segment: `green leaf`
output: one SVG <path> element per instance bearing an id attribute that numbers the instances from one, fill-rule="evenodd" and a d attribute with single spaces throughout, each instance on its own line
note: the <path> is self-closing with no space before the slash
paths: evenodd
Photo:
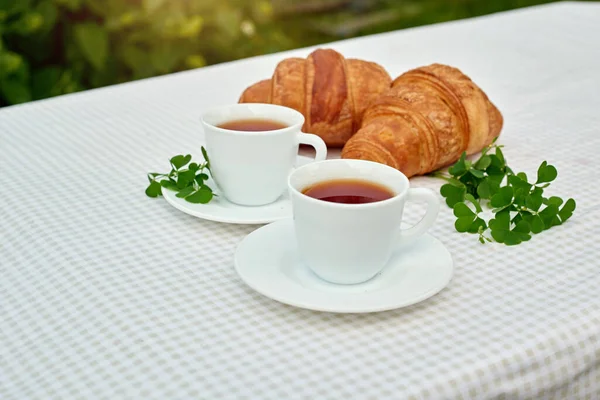
<path id="1" fill-rule="evenodd" d="M 189 185 L 194 179 L 195 177 L 195 171 L 185 170 L 180 172 L 179 173 L 177 179 L 177 188 L 182 189 Z"/>
<path id="2" fill-rule="evenodd" d="M 477 193 L 479 197 L 485 199 L 489 199 L 491 196 L 491 190 L 489 180 L 484 180 L 478 185 L 477 189 Z"/>
<path id="3" fill-rule="evenodd" d="M 163 187 L 170 190 L 176 191 L 180 190 L 179 189 L 176 183 L 170 180 L 162 180 L 160 183 L 162 187 Z"/>
<path id="4" fill-rule="evenodd" d="M 520 220 L 511 231 L 525 234 L 528 234 L 531 230 L 530 226 L 528 222 L 524 220 Z"/>
<path id="5" fill-rule="evenodd" d="M 195 188 L 191 186 L 190 186 L 183 189 L 176 194 L 176 197 L 180 198 L 184 198 L 194 192 L 195 192 Z"/>
<path id="6" fill-rule="evenodd" d="M 491 160 L 490 156 L 486 155 L 484 156 L 482 156 L 475 164 L 476 169 L 485 171 L 487 167 L 491 164 Z"/>
<path id="7" fill-rule="evenodd" d="M 212 192 L 214 191 L 208 186 L 204 184 L 199 188 L 208 190 Z"/>
<path id="8" fill-rule="evenodd" d="M 491 229 L 502 230 L 508 230 L 510 226 L 510 213 L 507 211 L 502 211 L 498 213 L 497 213 L 494 219 L 490 220 L 489 225 Z"/>
<path id="9" fill-rule="evenodd" d="M 466 192 L 472 194 L 472 195 L 476 195 L 476 189 L 479 184 L 482 180 L 469 173 L 466 174 L 459 178 L 459 181 L 463 183 L 466 189 Z"/>
<path id="10" fill-rule="evenodd" d="M 204 204 L 208 203 L 213 198 L 213 194 L 212 191 L 206 189 L 206 188 L 202 188 L 185 198 L 186 201 L 197 204 L 199 203 Z"/>
<path id="11" fill-rule="evenodd" d="M 494 240 L 500 243 L 504 243 L 504 241 L 510 230 L 506 229 L 492 229 L 491 231 L 491 235 Z"/>
<path id="12" fill-rule="evenodd" d="M 457 231 L 462 233 L 467 232 L 470 228 L 474 220 L 473 217 L 459 217 L 455 222 L 455 228 Z"/>
<path id="13" fill-rule="evenodd" d="M 195 172 L 199 169 L 199 165 L 196 163 L 190 163 L 190 166 L 189 164 L 188 169 Z"/>
<path id="14" fill-rule="evenodd" d="M 528 191 L 522 188 L 521 188 L 514 190 L 514 194 L 513 203 L 518 208 L 524 207 L 526 204 L 526 196 L 528 195 Z"/>
<path id="15" fill-rule="evenodd" d="M 563 223 L 571 217 L 576 207 L 576 203 L 574 199 L 571 198 L 567 200 L 567 201 L 559 212 L 558 214 L 560 218 Z"/>
<path id="16" fill-rule="evenodd" d="M 469 173 L 477 178 L 483 178 L 484 176 L 484 172 L 476 169 L 471 169 L 470 168 Z"/>
<path id="17" fill-rule="evenodd" d="M 516 245 L 521 243 L 521 242 L 530 240 L 531 236 L 529 233 L 530 231 L 530 226 L 526 221 L 522 220 L 511 230 L 507 233 L 504 239 L 504 243 L 507 245 Z"/>
<path id="18" fill-rule="evenodd" d="M 205 185 L 204 184 L 205 179 L 201 176 L 205 174 L 200 174 L 196 176 L 195 177 L 194 179 L 199 186 Z"/>
<path id="19" fill-rule="evenodd" d="M 550 204 L 543 209 L 539 214 L 544 224 L 544 229 L 546 230 L 551 228 L 552 226 L 559 225 L 561 221 L 558 218 L 558 211 L 559 213 L 558 207 L 554 204 Z"/>
<path id="20" fill-rule="evenodd" d="M 527 234 L 516 232 L 509 231 L 505 236 L 504 239 L 504 244 L 508 245 L 509 246 L 517 245 L 523 242 L 524 241 L 528 241 L 532 237 L 528 234 Z"/>
<path id="21" fill-rule="evenodd" d="M 555 167 L 551 165 L 548 165 L 545 160 L 538 169 L 537 175 L 537 179 L 536 184 L 553 181 L 557 176 L 557 171 Z"/>
<path id="22" fill-rule="evenodd" d="M 207 164 L 206 168 L 207 167 L 210 171 L 210 161 L 208 156 L 207 151 L 204 146 L 201 146 L 201 151 L 204 159 Z"/>
<path id="23" fill-rule="evenodd" d="M 504 173 L 505 165 L 503 161 L 499 159 L 496 155 L 489 155 L 490 159 L 490 165 L 486 168 L 486 172 L 489 174 L 502 174 Z"/>
<path id="24" fill-rule="evenodd" d="M 541 197 L 544 204 L 546 204 L 545 199 L 542 197 L 543 193 L 543 189 L 538 187 L 533 187 L 533 190 L 531 191 L 531 195 L 535 197 L 539 196 L 540 197 Z"/>
<path id="25" fill-rule="evenodd" d="M 532 186 L 532 185 L 528 183 L 528 182 L 518 175 L 512 175 L 508 177 L 508 183 L 512 186 L 513 186 L 515 190 L 520 189 L 529 192 Z"/>
<path id="26" fill-rule="evenodd" d="M 531 210 L 538 211 L 540 208 L 542 204 L 542 198 L 541 194 L 537 194 L 531 193 L 525 197 L 525 204 L 527 208 Z"/>
<path id="27" fill-rule="evenodd" d="M 500 189 L 491 199 L 490 203 L 493 207 L 498 208 L 505 207 L 511 204 L 513 197 L 513 188 L 509 186 L 505 186 Z"/>
<path id="28" fill-rule="evenodd" d="M 553 196 L 548 199 L 542 199 L 545 200 L 544 203 L 544 204 L 549 205 L 549 204 L 553 204 L 559 207 L 561 206 L 563 202 L 562 198 L 555 196 Z"/>
<path id="29" fill-rule="evenodd" d="M 475 213 L 464 203 L 457 203 L 453 208 L 453 212 L 456 217 L 464 217 L 468 216 L 473 218 L 470 219 L 473 220 L 475 216 Z"/>
<path id="30" fill-rule="evenodd" d="M 466 162 L 465 164 L 466 158 L 466 152 L 463 152 L 460 158 L 454 165 L 449 168 L 448 172 L 452 175 L 456 177 L 459 177 L 465 174 L 467 171 Z"/>
<path id="31" fill-rule="evenodd" d="M 464 201 L 464 196 L 466 192 L 466 187 L 459 187 L 452 184 L 444 184 L 440 189 L 441 195 L 446 198 L 446 202 L 449 207 L 453 208 L 455 204 Z"/>
<path id="32" fill-rule="evenodd" d="M 521 213 L 517 213 L 515 216 L 515 217 L 512 218 L 511 223 L 516 225 L 516 224 L 525 219 L 526 216 L 527 218 L 527 214 L 524 214 L 524 217 Z"/>
<path id="33" fill-rule="evenodd" d="M 85 23 L 81 23 L 74 26 L 74 34 L 75 40 L 86 60 L 97 70 L 102 70 L 105 66 L 109 49 L 109 40 L 107 31 L 97 24 L 92 22 L 87 22 Z"/>
<path id="34" fill-rule="evenodd" d="M 531 232 L 535 234 L 542 232 L 544 229 L 544 223 L 541 218 L 541 217 L 537 215 L 533 215 L 530 221 L 529 221 L 531 228 Z"/>
<path id="35" fill-rule="evenodd" d="M 495 155 L 502 165 L 503 166 L 507 165 L 506 164 L 506 161 L 502 151 L 501 151 L 500 147 L 496 147 Z"/>
<path id="36" fill-rule="evenodd" d="M 162 194 L 161 193 L 161 185 L 160 183 L 156 181 L 152 181 L 145 191 L 146 195 L 153 198 L 157 197 Z"/>
<path id="37" fill-rule="evenodd" d="M 506 210 L 498 213 L 495 218 L 490 221 L 491 235 L 497 242 L 504 243 L 507 245 L 515 245 L 528 240 L 532 237 L 529 235 L 530 229 L 529 224 L 524 220 L 520 220 L 512 230 L 510 228 L 510 213 Z"/>
<path id="38" fill-rule="evenodd" d="M 465 196 L 465 200 L 467 200 L 473 204 L 475 208 L 477 213 L 481 213 L 483 211 L 481 206 L 479 202 L 474 196 L 468 193 Z"/>
<path id="39" fill-rule="evenodd" d="M 184 166 L 191 160 L 191 156 L 189 155 L 186 156 L 182 155 L 176 155 L 170 159 L 170 162 L 173 167 L 178 170 L 179 169 Z"/>
<path id="40" fill-rule="evenodd" d="M 486 223 L 485 222 L 482 218 L 478 217 L 472 222 L 468 230 L 469 233 L 478 233 L 481 229 L 482 231 L 486 229 L 487 227 Z"/>

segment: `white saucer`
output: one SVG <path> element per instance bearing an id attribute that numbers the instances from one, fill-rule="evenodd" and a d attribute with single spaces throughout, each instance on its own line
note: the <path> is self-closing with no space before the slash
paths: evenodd
<path id="1" fill-rule="evenodd" d="M 177 192 L 168 189 L 162 188 L 162 193 L 167 202 L 177 209 L 187 214 L 200 218 L 213 221 L 236 224 L 264 224 L 291 217 L 292 213 L 291 203 L 287 189 L 279 199 L 272 203 L 262 206 L 243 206 L 230 202 L 223 196 L 213 180 L 210 177 L 206 184 L 212 188 L 214 192 L 219 197 L 214 197 L 208 204 L 196 204 L 188 202 L 184 199 L 176 197 Z M 301 166 L 313 160 L 314 159 L 301 155 L 297 158 L 297 166 Z"/>
<path id="2" fill-rule="evenodd" d="M 424 235 L 398 253 L 394 255 L 384 270 L 368 282 L 354 285 L 340 285 L 329 283 L 319 278 L 300 262 L 298 257 L 292 219 L 288 218 L 260 228 L 247 235 L 237 247 L 234 260 L 237 273 L 245 283 L 258 292 L 277 301 L 297 307 L 320 311 L 343 313 L 361 313 L 383 311 L 408 306 L 427 299 L 442 290 L 451 280 L 453 273 L 453 260 L 445 246 L 438 240 L 428 234 Z"/>

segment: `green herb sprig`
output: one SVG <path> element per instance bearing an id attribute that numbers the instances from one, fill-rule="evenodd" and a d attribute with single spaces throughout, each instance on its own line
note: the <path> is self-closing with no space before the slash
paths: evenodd
<path id="1" fill-rule="evenodd" d="M 192 155 L 176 155 L 170 159 L 171 170 L 168 174 L 158 173 L 148 173 L 149 186 L 147 187 L 145 192 L 147 196 L 155 198 L 162 195 L 161 188 L 163 187 L 170 190 L 177 191 L 176 197 L 182 198 L 191 203 L 198 203 L 205 204 L 211 201 L 216 195 L 210 187 L 205 184 L 209 177 L 205 171 L 211 173 L 210 168 L 210 162 L 206 150 L 203 146 L 201 149 L 204 160 L 202 164 L 191 162 Z"/>
<path id="2" fill-rule="evenodd" d="M 449 176 L 437 171 L 431 175 L 448 181 L 439 190 L 456 217 L 455 228 L 458 232 L 477 234 L 481 243 L 496 241 L 508 245 L 516 245 L 531 239 L 532 235 L 562 224 L 571 217 L 576 207 L 575 199 L 570 198 L 565 202 L 559 197 L 553 196 L 548 198 L 543 195 L 544 191 L 558 175 L 556 168 L 543 160 L 537 171 L 535 182 L 529 182 L 527 175 L 523 172 L 516 173 L 508 166 L 501 149 L 503 145 L 496 145 L 495 141 L 484 149 L 476 161 L 468 161 L 464 152 L 458 161 L 448 169 Z M 495 217 L 486 222 L 483 211 L 482 204 L 492 211 Z"/>

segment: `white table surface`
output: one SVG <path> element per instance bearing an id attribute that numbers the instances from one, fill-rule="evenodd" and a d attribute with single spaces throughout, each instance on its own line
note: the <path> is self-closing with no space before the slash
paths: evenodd
<path id="1" fill-rule="evenodd" d="M 188 152 L 198 156 L 203 139 L 197 116 L 207 106 L 234 102 L 248 84 L 269 76 L 277 62 L 288 55 L 308 55 L 309 49 L 249 59 L 0 110 L 0 399 L 147 399 L 232 398 L 277 399 L 422 398 L 441 399 L 600 398 L 600 188 L 597 169 L 600 146 L 600 4 L 562 3 L 329 44 L 346 56 L 379 61 L 394 77 L 408 69 L 436 61 L 459 67 L 484 89 L 506 118 L 501 140 L 511 167 L 534 174 L 540 162 L 546 159 L 560 171 L 550 193 L 576 199 L 578 208 L 570 221 L 518 246 L 480 245 L 474 236 L 456 233 L 451 210 L 444 206 L 432 233 L 449 248 L 455 261 L 455 274 L 449 286 L 433 298 L 409 308 L 374 314 L 338 315 L 293 308 L 265 298 L 243 284 L 233 270 L 232 256 L 237 243 L 257 226 L 228 225 L 204 221 L 179 212 L 161 199 L 150 199 L 144 195 L 147 171 L 164 170 L 171 155 Z M 415 178 L 412 185 L 439 189 L 440 182 L 431 178 Z"/>

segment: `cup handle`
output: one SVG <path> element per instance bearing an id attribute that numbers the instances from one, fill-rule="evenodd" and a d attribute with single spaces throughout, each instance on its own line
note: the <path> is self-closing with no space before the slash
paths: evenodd
<path id="1" fill-rule="evenodd" d="M 416 224 L 410 228 L 404 230 L 400 230 L 399 235 L 400 243 L 403 245 L 414 240 L 422 235 L 432 226 L 436 219 L 440 208 L 440 202 L 436 194 L 432 190 L 424 188 L 409 188 L 406 201 L 423 201 L 427 203 L 427 209 L 422 219 Z"/>
<path id="2" fill-rule="evenodd" d="M 299 143 L 309 145 L 315 149 L 316 153 L 315 157 L 315 161 L 324 161 L 327 157 L 327 147 L 324 141 L 317 135 L 313 134 L 309 134 L 300 132 L 297 135 Z"/>

